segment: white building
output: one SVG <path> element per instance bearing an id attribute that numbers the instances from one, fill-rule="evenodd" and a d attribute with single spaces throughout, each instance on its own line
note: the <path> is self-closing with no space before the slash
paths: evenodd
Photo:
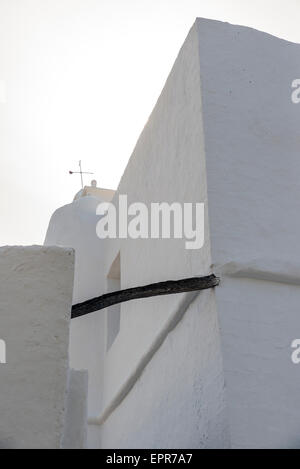
<path id="1" fill-rule="evenodd" d="M 291 101 L 291 82 L 299 76 L 300 46 L 252 29 L 199 18 L 192 28 L 180 52 L 159 99 L 139 139 L 115 194 L 85 190 L 72 203 L 57 210 L 51 219 L 45 244 L 75 248 L 74 304 L 107 292 L 161 281 L 217 273 L 221 279 L 220 287 L 203 291 L 130 301 L 71 321 L 70 364 L 73 369 L 88 370 L 88 448 L 299 448 L 300 414 L 298 399 L 300 388 L 300 369 L 291 360 L 291 343 L 300 333 L 300 263 L 297 257 L 300 228 L 299 208 L 300 176 L 299 144 L 300 140 L 300 107 Z M 129 202 L 205 202 L 205 244 L 200 250 L 186 250 L 183 239 L 99 239 L 96 234 L 96 208 L 100 200 L 117 202 L 119 194 L 126 194 Z M 75 437 L 69 445 L 83 444 L 82 435 L 76 444 Z"/>

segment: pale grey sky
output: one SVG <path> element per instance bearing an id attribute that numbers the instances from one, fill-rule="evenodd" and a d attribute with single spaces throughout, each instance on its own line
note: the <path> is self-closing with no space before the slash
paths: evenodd
<path id="1" fill-rule="evenodd" d="M 300 44 L 300 0 L 0 0 L 0 215 L 1 219 L 0 244 L 42 244 L 51 213 L 60 206 L 70 202 L 80 187 L 79 177 L 68 175 L 68 169 L 76 169 L 80 158 L 83 162 L 83 168 L 94 172 L 101 187 L 116 188 L 137 139 L 158 97 L 178 52 L 196 16 L 205 17 L 253 27 Z M 2 99 L 5 85 L 6 102 Z"/>

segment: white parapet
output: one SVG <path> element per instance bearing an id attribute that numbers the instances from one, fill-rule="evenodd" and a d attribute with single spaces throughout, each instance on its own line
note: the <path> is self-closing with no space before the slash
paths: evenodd
<path id="1" fill-rule="evenodd" d="M 60 448 L 64 421 L 68 368 L 69 327 L 72 299 L 74 268 L 74 254 L 72 249 L 66 248 L 32 246 L 34 247 L 4 247 L 0 249 L 0 337 L 5 346 L 6 355 L 5 360 L 0 360 L 0 448 Z"/>

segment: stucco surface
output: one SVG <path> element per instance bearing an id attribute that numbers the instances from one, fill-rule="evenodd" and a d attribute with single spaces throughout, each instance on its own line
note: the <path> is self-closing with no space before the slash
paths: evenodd
<path id="1" fill-rule="evenodd" d="M 299 314 L 300 286 L 246 278 L 236 278 L 224 277 L 218 291 L 219 311 L 222 334 L 224 370 L 225 374 L 228 414 L 230 423 L 232 448 L 300 448 L 300 417 L 299 402 L 300 380 L 299 366 L 292 363 L 291 356 L 292 352 L 291 345 L 292 340 L 299 336 L 300 324 Z"/>
<path id="2" fill-rule="evenodd" d="M 291 43 L 253 29 L 200 19 L 197 23 L 198 32 L 207 178 L 208 203 L 213 269 L 221 272 L 222 282 L 216 293 L 222 335 L 224 368 L 227 391 L 227 401 L 233 447 L 274 448 L 299 447 L 300 416 L 298 411 L 299 371 L 292 363 L 290 344 L 300 333 L 300 319 L 297 313 L 299 301 L 299 260 L 297 256 L 300 231 L 299 207 L 300 177 L 299 145 L 300 139 L 299 115 L 300 107 L 291 102 L 291 83 L 299 74 L 300 45 Z"/>
<path id="3" fill-rule="evenodd" d="M 226 448 L 230 445 L 224 397 L 224 381 L 222 369 L 222 360 L 219 341 L 219 329 L 212 290 L 201 293 L 190 306 L 177 326 L 167 337 L 163 344 L 149 363 L 129 394 L 101 427 L 100 447 L 111 448 Z"/>
<path id="4" fill-rule="evenodd" d="M 246 263 L 259 258 L 275 259 L 293 263 L 297 252 L 300 229 L 299 209 L 300 173 L 299 147 L 300 135 L 299 117 L 300 107 L 291 102 L 291 83 L 299 74 L 300 46 L 253 29 L 215 21 L 198 19 L 197 23 L 198 31 L 201 83 L 207 176 L 209 216 L 213 262 L 219 264 L 235 261 Z"/>
<path id="5" fill-rule="evenodd" d="M 0 324 L 1 338 L 6 341 L 7 351 L 7 363 L 0 365 L 0 447 L 5 448 L 60 448 L 63 429 L 65 405 L 65 397 L 67 385 L 69 327 L 71 310 L 74 270 L 74 250 L 56 247 L 50 248 L 35 246 L 33 247 L 8 247 L 0 248 Z"/>
<path id="6" fill-rule="evenodd" d="M 138 201 L 143 202 L 150 207 L 150 202 L 206 202 L 206 175 L 204 153 L 204 141 L 202 129 L 201 96 L 197 28 L 193 26 L 178 56 L 156 105 L 137 143 L 113 200 L 117 202 L 119 194 L 128 194 L 128 204 Z M 109 270 L 117 251 L 121 251 L 121 287 L 123 288 L 171 279 L 178 279 L 195 275 L 206 275 L 210 268 L 210 244 L 206 211 L 205 244 L 201 250 L 185 250 L 185 239 L 125 239 L 108 243 L 106 258 L 106 270 Z M 106 408 L 151 347 L 156 336 L 175 313 L 185 295 L 171 295 L 166 297 L 152 298 L 121 304 L 121 322 L 120 331 L 108 353 L 105 361 L 103 409 Z"/>

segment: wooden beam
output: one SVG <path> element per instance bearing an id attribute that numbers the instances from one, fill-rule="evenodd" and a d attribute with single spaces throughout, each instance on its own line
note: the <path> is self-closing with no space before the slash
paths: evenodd
<path id="1" fill-rule="evenodd" d="M 212 274 L 211 275 L 200 277 L 195 277 L 178 280 L 171 280 L 123 290 L 113 292 L 102 295 L 75 305 L 72 308 L 71 318 L 79 317 L 108 307 L 120 303 L 132 300 L 156 296 L 180 293 L 208 289 L 219 285 L 219 278 Z"/>

